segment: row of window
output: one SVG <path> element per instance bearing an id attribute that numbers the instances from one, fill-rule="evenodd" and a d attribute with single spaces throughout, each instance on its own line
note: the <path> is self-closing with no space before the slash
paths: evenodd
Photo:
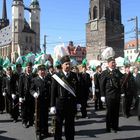
<path id="1" fill-rule="evenodd" d="M 112 9 L 106 9 L 106 13 L 105 16 L 113 21 L 115 20 L 113 19 L 119 20 L 120 19 L 119 10 L 117 7 L 115 11 L 113 7 Z M 97 19 L 98 14 L 98 10 L 97 6 L 94 6 L 92 11 L 90 8 L 89 14 L 90 20 L 93 18 L 94 19 L 92 20 Z M 92 18 L 91 16 L 91 11 L 93 12 L 93 16 Z"/>
<path id="2" fill-rule="evenodd" d="M 25 38 L 25 42 L 28 43 L 32 43 L 33 41 L 32 42 L 32 37 L 30 36 L 31 37 L 26 36 Z"/>

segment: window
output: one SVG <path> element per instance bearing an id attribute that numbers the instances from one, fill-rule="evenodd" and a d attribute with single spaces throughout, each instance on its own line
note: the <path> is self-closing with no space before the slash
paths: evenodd
<path id="1" fill-rule="evenodd" d="M 97 17 L 97 9 L 96 5 L 93 9 L 93 19 L 96 19 Z"/>
<path id="2" fill-rule="evenodd" d="M 29 40 L 30 43 L 32 43 L 32 37 L 30 37 Z"/>
<path id="3" fill-rule="evenodd" d="M 25 38 L 26 43 L 28 43 L 28 37 Z"/>

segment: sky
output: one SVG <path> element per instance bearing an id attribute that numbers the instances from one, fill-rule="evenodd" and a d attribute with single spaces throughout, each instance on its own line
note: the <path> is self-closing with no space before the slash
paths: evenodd
<path id="1" fill-rule="evenodd" d="M 86 23 L 88 22 L 89 2 L 91 0 L 39 0 L 41 11 L 41 44 L 40 44 L 42 49 L 45 34 L 48 37 L 46 38 L 47 42 L 47 53 L 53 53 L 53 50 L 55 46 L 61 43 L 63 43 L 66 45 L 72 40 L 76 46 L 78 45 L 85 46 L 86 44 Z M 139 11 L 140 4 L 140 0 L 121 0 L 122 6 L 121 5 L 122 13 L 122 24 L 124 24 L 125 30 L 125 42 L 126 42 L 135 38 L 135 34 L 134 30 L 135 26 L 135 22 L 133 21 L 128 22 L 129 19 L 134 18 L 138 15 L 138 19 L 140 19 L 140 9 Z M 11 23 L 11 9 L 12 1 L 14 0 L 7 0 L 7 5 L 8 17 Z M 32 0 L 23 0 L 25 5 L 25 6 L 29 6 Z M 4 0 L 0 0 L 0 19 L 2 15 L 2 1 Z M 28 21 L 29 18 L 28 13 L 26 10 L 25 15 L 25 16 Z M 139 23 L 139 29 L 140 27 L 140 21 Z"/>

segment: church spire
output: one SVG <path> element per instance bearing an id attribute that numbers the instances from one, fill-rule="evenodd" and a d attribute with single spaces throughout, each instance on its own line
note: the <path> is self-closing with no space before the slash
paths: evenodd
<path id="1" fill-rule="evenodd" d="M 3 10 L 2 15 L 2 19 L 7 19 L 7 15 L 6 4 L 6 0 L 3 0 Z"/>

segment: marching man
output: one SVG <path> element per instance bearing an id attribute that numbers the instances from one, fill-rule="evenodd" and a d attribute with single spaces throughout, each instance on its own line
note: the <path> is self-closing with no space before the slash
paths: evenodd
<path id="1" fill-rule="evenodd" d="M 80 104 L 77 103 L 77 100 L 79 96 L 78 93 L 77 87 L 78 82 L 76 74 L 70 71 L 70 60 L 69 56 L 63 56 L 60 61 L 61 61 L 62 67 L 62 71 L 61 71 L 58 73 L 53 75 L 52 81 L 51 96 L 51 108 L 50 112 L 53 114 L 56 113 L 56 121 L 55 134 L 54 139 L 57 140 L 62 140 L 62 128 L 63 122 L 65 119 L 65 134 L 66 140 L 74 140 L 74 132 L 75 134 L 74 125 L 74 120 L 76 112 L 76 107 L 80 107 Z"/>

